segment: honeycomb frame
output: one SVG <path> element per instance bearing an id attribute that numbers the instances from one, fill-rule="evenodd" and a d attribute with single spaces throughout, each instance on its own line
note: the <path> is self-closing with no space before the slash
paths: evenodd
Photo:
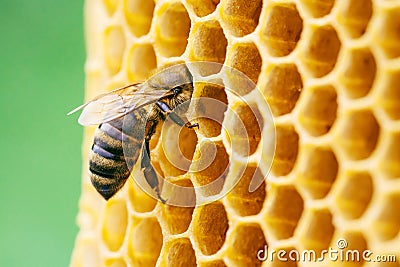
<path id="1" fill-rule="evenodd" d="M 162 204 L 149 196 L 131 179 L 115 197 L 106 203 L 95 191 L 89 181 L 87 159 L 95 127 L 86 127 L 83 145 L 83 163 L 82 194 L 79 204 L 78 224 L 80 228 L 71 261 L 70 267 L 108 266 L 376 266 L 391 267 L 400 266 L 400 161 L 400 95 L 398 87 L 400 80 L 400 2 L 373 0 L 328 1 L 316 0 L 158 0 L 85 0 L 85 20 L 87 51 L 86 74 L 86 100 L 125 84 L 146 80 L 155 68 L 179 62 L 206 61 L 221 63 L 245 73 L 256 85 L 271 109 L 276 129 L 276 155 L 272 160 L 262 153 L 270 130 L 264 126 L 260 132 L 248 125 L 249 133 L 256 137 L 252 143 L 250 161 L 244 164 L 239 150 L 227 154 L 229 143 L 222 127 L 207 121 L 199 121 L 201 128 L 195 132 L 181 134 L 180 143 L 189 159 L 195 158 L 207 141 L 217 146 L 220 152 L 215 168 L 230 168 L 228 176 L 240 172 L 238 185 L 221 199 L 198 207 L 177 207 Z M 397 256 L 397 262 L 296 262 L 259 261 L 256 253 L 265 246 L 275 249 L 292 250 L 312 249 L 319 252 L 330 247 L 337 248 L 337 240 L 345 238 L 349 249 L 370 250 L 376 254 Z M 215 174 L 211 171 L 199 177 L 172 169 L 165 161 L 167 157 L 159 144 L 167 137 L 158 132 L 151 142 L 153 164 L 160 172 L 175 177 L 172 182 L 185 186 L 213 181 Z M 211 97 L 236 108 L 247 119 L 246 110 L 220 86 L 210 86 L 199 83 L 195 87 L 194 95 Z M 249 97 L 257 111 L 252 120 L 259 119 L 266 125 L 270 120 L 263 117 L 268 109 L 261 100 Z M 251 177 L 261 177 L 261 186 L 254 191 L 248 190 Z M 238 82 L 222 76 L 218 70 L 213 70 L 225 84 Z M 222 112 L 224 123 L 231 127 L 228 112 Z M 238 92 L 246 96 L 249 91 Z"/>

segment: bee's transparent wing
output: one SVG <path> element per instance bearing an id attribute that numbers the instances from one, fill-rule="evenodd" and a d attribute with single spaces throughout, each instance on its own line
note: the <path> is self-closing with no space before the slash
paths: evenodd
<path id="1" fill-rule="evenodd" d="M 83 108 L 83 110 L 78 120 L 79 123 L 84 126 L 105 123 L 121 117 L 134 110 L 150 104 L 154 103 L 164 96 L 168 95 L 170 91 L 161 89 L 155 90 L 156 89 L 149 90 L 145 90 L 141 84 L 132 84 L 98 96 L 92 100 L 80 106 L 68 113 L 69 115 Z"/>

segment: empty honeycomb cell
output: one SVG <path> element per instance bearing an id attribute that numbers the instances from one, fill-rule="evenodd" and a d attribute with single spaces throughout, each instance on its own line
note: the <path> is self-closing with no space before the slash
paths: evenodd
<path id="1" fill-rule="evenodd" d="M 104 5 L 107 11 L 109 16 L 112 16 L 114 13 L 117 7 L 119 1 L 117 0 L 103 0 Z"/>
<path id="2" fill-rule="evenodd" d="M 129 178 L 127 182 L 128 190 L 128 195 L 129 201 L 134 210 L 138 212 L 148 212 L 152 211 L 157 203 L 157 201 L 142 190 L 134 180 L 135 179 Z"/>
<path id="3" fill-rule="evenodd" d="M 338 171 L 339 165 L 335 155 L 330 148 L 316 147 L 312 146 L 308 146 L 304 148 L 304 152 L 300 166 L 298 178 L 299 185 L 303 187 L 311 197 L 317 199 L 325 197 L 329 192 L 334 182 L 335 182 Z"/>
<path id="4" fill-rule="evenodd" d="M 106 28 L 104 32 L 105 55 L 105 62 L 108 70 L 111 75 L 116 74 L 121 69 L 122 61 L 122 57 L 123 57 L 126 44 L 125 35 L 122 27 L 118 26 L 111 26 Z"/>
<path id="5" fill-rule="evenodd" d="M 177 2 L 175 3 L 166 3 L 160 7 L 157 11 L 156 34 L 156 47 L 162 56 L 169 57 L 180 56 L 185 51 L 188 41 L 187 41 L 189 34 L 191 23 L 189 16 L 184 6 L 181 3 Z"/>
<path id="6" fill-rule="evenodd" d="M 355 98 L 362 97 L 368 94 L 373 84 L 375 78 L 376 68 L 376 63 L 373 55 L 368 48 L 357 48 L 349 51 L 347 57 L 345 54 L 346 60 L 344 71 L 340 75 L 340 82 L 344 85 L 346 94 L 351 98 Z"/>
<path id="7" fill-rule="evenodd" d="M 162 205 L 162 219 L 164 223 L 164 227 L 166 224 L 168 230 L 170 234 L 179 234 L 184 232 L 187 230 L 192 219 L 193 207 L 181 207 L 169 205 Z"/>
<path id="8" fill-rule="evenodd" d="M 200 250 L 202 254 L 206 255 L 210 255 L 214 254 L 221 248 L 225 241 L 226 235 L 228 228 L 228 221 L 227 214 L 223 205 L 219 202 L 215 202 L 210 204 L 204 205 L 197 208 L 194 214 L 193 234 L 195 243 Z"/>
<path id="9" fill-rule="evenodd" d="M 163 238 L 160 226 L 156 218 L 150 218 L 136 219 L 138 218 L 131 218 L 132 223 L 131 228 L 129 235 L 128 250 L 127 252 L 133 266 L 155 266 L 157 260 L 159 256 L 163 242 Z"/>
<path id="10" fill-rule="evenodd" d="M 161 264 L 161 266 L 176 267 L 181 267 L 185 266 L 190 267 L 196 267 L 196 258 L 195 253 L 190 242 L 188 238 L 181 238 L 179 239 L 174 239 L 166 245 L 166 257 L 163 261 L 164 264 Z"/>
<path id="11" fill-rule="evenodd" d="M 343 179 L 338 187 L 338 194 L 336 197 L 336 204 L 340 211 L 343 216 L 347 219 L 357 219 L 361 217 L 367 208 L 371 200 L 373 192 L 373 184 L 372 179 L 369 173 L 365 172 L 347 171 L 342 179 Z"/>
<path id="12" fill-rule="evenodd" d="M 398 132 L 393 132 L 395 133 L 391 133 L 389 137 L 385 140 L 385 144 L 383 146 L 384 152 L 384 156 L 378 160 L 381 162 L 379 164 L 380 167 L 386 175 L 390 178 L 400 178 L 400 142 L 400 133 Z"/>
<path id="13" fill-rule="evenodd" d="M 385 196 L 382 204 L 379 208 L 380 210 L 377 217 L 373 223 L 374 231 L 378 236 L 382 240 L 389 240 L 394 238 L 399 235 L 400 227 L 400 213 L 398 212 L 400 209 L 400 193 L 392 193 Z"/>
<path id="14" fill-rule="evenodd" d="M 365 32 L 371 18 L 373 11 L 372 0 L 351 0 L 349 1 L 344 1 L 341 6 L 338 16 L 338 19 L 345 28 L 347 34 L 352 38 L 357 38 L 363 35 Z"/>
<path id="15" fill-rule="evenodd" d="M 292 170 L 295 164 L 298 155 L 299 137 L 293 126 L 289 125 L 276 125 L 276 145 L 275 154 L 272 165 L 272 173 L 276 176 L 283 176 L 289 174 Z"/>
<path id="16" fill-rule="evenodd" d="M 267 244 L 262 230 L 259 225 L 254 223 L 244 224 L 237 225 L 230 237 L 228 249 L 229 250 L 227 255 L 229 260 L 233 264 L 228 264 L 228 266 L 261 266 L 262 262 L 257 258 L 257 254 L 259 250 L 263 250 Z"/>
<path id="17" fill-rule="evenodd" d="M 400 83 L 400 70 L 390 70 L 384 73 L 385 77 L 383 83 L 381 84 L 382 88 L 380 95 L 377 102 L 380 106 L 386 113 L 391 119 L 396 120 L 400 119 L 400 90 L 398 90 L 398 86 Z"/>
<path id="18" fill-rule="evenodd" d="M 281 4 L 272 6 L 269 11 L 266 23 L 263 27 L 264 28 L 261 32 L 261 38 L 266 44 L 268 48 L 269 54 L 276 57 L 280 57 L 285 56 L 291 53 L 295 48 L 300 38 L 303 26 L 303 21 L 296 8 L 296 5 L 292 4 L 288 4 L 284 5 Z"/>
<path id="19" fill-rule="evenodd" d="M 193 183 L 198 186 L 202 186 L 199 189 L 204 196 L 209 196 L 218 194 L 222 189 L 226 175 L 227 175 L 229 162 L 229 156 L 226 152 L 225 148 L 221 142 L 213 142 L 207 140 L 200 143 L 194 154 L 193 161 L 191 166 L 190 171 L 193 177 Z"/>
<path id="20" fill-rule="evenodd" d="M 378 139 L 380 128 L 377 121 L 371 111 L 367 110 L 359 110 L 355 111 L 349 111 L 343 119 L 343 126 L 340 128 L 337 142 L 344 151 L 349 158 L 356 160 L 364 159 L 370 156 L 374 150 L 376 146 Z"/>
<path id="21" fill-rule="evenodd" d="M 209 61 L 213 62 L 222 63 L 225 61 L 226 50 L 227 46 L 227 40 L 221 27 L 217 20 L 210 20 L 212 21 L 201 22 L 195 23 L 192 28 L 189 39 L 190 43 L 190 50 L 189 59 L 195 61 Z"/>
<path id="22" fill-rule="evenodd" d="M 227 58 L 226 65 L 235 69 L 241 72 L 249 78 L 256 84 L 261 70 L 262 63 L 262 59 L 258 50 L 254 43 L 237 43 L 233 45 L 228 53 Z M 230 83 L 235 85 L 235 87 L 229 89 L 234 90 L 234 88 L 241 87 L 241 85 L 243 78 L 242 76 L 233 75 L 229 75 Z"/>
<path id="23" fill-rule="evenodd" d="M 310 39 L 305 48 L 301 56 L 301 60 L 307 69 L 313 77 L 321 77 L 327 74 L 332 71 L 337 61 L 338 54 L 341 46 L 341 43 L 337 34 L 334 28 L 329 25 L 325 25 L 327 26 L 322 26 L 313 28 Z"/>
<path id="24" fill-rule="evenodd" d="M 182 127 L 177 125 L 169 120 L 164 125 L 162 131 L 159 145 L 158 150 L 158 161 L 162 170 L 164 174 L 164 177 L 181 175 L 186 173 L 189 169 L 197 143 L 197 137 L 195 131 L 186 127 Z"/>
<path id="25" fill-rule="evenodd" d="M 337 95 L 334 87 L 327 85 L 325 86 L 317 86 L 308 88 L 308 94 L 305 95 L 305 99 L 303 99 L 303 105 L 299 115 L 299 120 L 300 124 L 304 127 L 309 134 L 313 136 L 319 136 L 327 133 L 331 128 L 336 118 L 336 114 L 338 105 L 337 100 Z"/>
<path id="26" fill-rule="evenodd" d="M 237 183 L 233 189 L 229 193 L 227 197 L 228 202 L 230 206 L 234 208 L 237 214 L 241 216 L 246 216 L 258 214 L 262 209 L 266 193 L 265 186 L 265 181 L 254 191 L 250 193 L 250 185 L 253 179 L 259 181 L 264 181 L 264 176 L 259 169 L 253 166 L 248 166 L 243 173 L 239 178 Z"/>
<path id="27" fill-rule="evenodd" d="M 399 32 L 400 24 L 400 7 L 396 7 L 394 8 L 386 9 L 382 10 L 383 12 L 380 18 L 379 24 L 376 27 L 375 25 L 377 42 L 379 42 L 381 47 L 385 53 L 388 58 L 395 58 L 400 56 L 400 46 L 398 45 L 400 41 L 400 36 Z"/>
<path id="28" fill-rule="evenodd" d="M 274 116 L 277 116 L 289 113 L 292 111 L 296 104 L 303 88 L 302 78 L 295 64 L 282 64 L 280 65 L 270 65 L 264 75 L 266 76 L 266 80 L 260 85 L 260 89 L 264 96 L 265 96 L 268 103 Z"/>
<path id="29" fill-rule="evenodd" d="M 196 193 L 188 174 L 183 176 L 165 178 L 162 188 L 162 194 L 171 206 L 184 207 L 194 207 L 196 204 Z M 176 232 L 181 231 L 186 227 L 186 223 L 188 223 L 189 217 L 189 210 L 184 209 L 185 212 L 184 217 L 185 221 L 181 221 L 178 225 L 174 219 L 175 214 L 171 214 L 171 216 L 165 216 L 165 222 L 172 224 L 164 226 L 172 233 Z M 178 213 L 179 209 L 177 209 L 175 213 Z M 176 218 L 180 218 L 177 215 Z"/>
<path id="30" fill-rule="evenodd" d="M 220 135 L 221 131 L 222 123 L 224 118 L 224 114 L 228 106 L 228 102 L 226 93 L 223 86 L 219 84 L 210 82 L 195 82 L 195 90 L 192 97 L 191 109 L 188 113 L 188 118 L 195 118 L 195 121 L 201 126 L 196 130 L 206 137 L 214 137 Z"/>
<path id="31" fill-rule="evenodd" d="M 124 12 L 125 18 L 130 30 L 134 36 L 139 37 L 144 35 L 148 33 L 151 27 L 154 9 L 155 6 L 154 1 L 142 0 L 124 0 Z"/>
<path id="32" fill-rule="evenodd" d="M 224 262 L 223 260 L 215 260 L 213 261 L 209 261 L 201 262 L 197 265 L 200 267 L 225 267 L 227 266 Z"/>
<path id="33" fill-rule="evenodd" d="M 126 204 L 125 202 L 121 200 L 112 199 L 107 202 L 104 219 L 102 227 L 102 232 L 103 240 L 109 250 L 113 251 L 117 251 L 123 243 L 128 222 L 128 214 Z"/>
<path id="34" fill-rule="evenodd" d="M 152 45 L 148 44 L 134 44 L 130 50 L 128 55 L 128 59 L 127 76 L 131 82 L 142 82 L 149 78 L 150 73 L 157 67 L 157 62 L 155 52 Z"/>
<path id="35" fill-rule="evenodd" d="M 364 251 L 368 250 L 367 242 L 364 237 L 362 232 L 354 231 L 346 231 L 335 234 L 337 238 L 332 239 L 333 243 L 331 246 L 334 250 L 339 248 L 340 253 L 343 253 L 344 257 L 346 261 L 346 266 L 350 267 L 363 266 L 364 261 L 363 256 Z M 341 240 L 345 240 L 347 245 L 345 248 L 341 248 Z M 333 266 L 343 266 L 343 262 L 336 261 Z"/>
<path id="36" fill-rule="evenodd" d="M 302 5 L 307 11 L 307 12 L 311 14 L 311 16 L 318 18 L 327 15 L 331 12 L 332 8 L 335 3 L 335 0 L 299 0 Z"/>
<path id="37" fill-rule="evenodd" d="M 304 217 L 303 221 L 304 229 L 300 230 L 298 239 L 300 243 L 304 249 L 309 249 L 314 250 L 318 253 L 325 249 L 329 248 L 335 228 L 332 222 L 332 215 L 329 210 L 325 209 L 310 209 L 304 213 Z"/>
<path id="38" fill-rule="evenodd" d="M 187 0 L 187 2 L 192 8 L 194 12 L 198 17 L 202 17 L 210 14 L 214 12 L 215 10 L 217 5 L 219 4 L 220 0 Z"/>
<path id="39" fill-rule="evenodd" d="M 263 118 L 258 109 L 255 105 L 249 105 L 243 102 L 237 102 L 228 110 L 224 124 L 225 126 L 225 134 L 228 135 L 233 151 L 238 154 L 244 156 L 248 156 L 253 154 L 256 150 L 261 139 L 261 133 L 264 123 Z"/>
<path id="40" fill-rule="evenodd" d="M 271 185 L 267 198 L 266 205 L 265 221 L 267 226 L 268 231 L 271 232 L 276 239 L 285 239 L 293 236 L 296 227 L 303 211 L 304 202 L 301 196 L 293 186 L 283 186 Z"/>
<path id="41" fill-rule="evenodd" d="M 254 31 L 258 23 L 262 7 L 262 0 L 245 1 L 247 0 L 227 0 L 223 2 L 220 14 L 222 19 L 223 25 L 228 31 L 231 35 L 236 36 L 243 36 L 248 34 Z"/>
<path id="42" fill-rule="evenodd" d="M 105 262 L 104 266 L 107 267 L 127 267 L 127 266 L 124 260 L 122 259 L 107 259 Z"/>

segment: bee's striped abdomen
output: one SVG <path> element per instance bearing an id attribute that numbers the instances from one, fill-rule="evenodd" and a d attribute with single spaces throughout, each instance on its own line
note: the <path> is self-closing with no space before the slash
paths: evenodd
<path id="1" fill-rule="evenodd" d="M 89 161 L 89 166 L 91 181 L 96 190 L 107 200 L 120 190 L 130 175 L 131 169 L 136 162 L 140 154 L 141 149 L 144 136 L 144 130 L 142 126 L 144 124 L 145 114 L 141 114 L 145 111 L 139 111 L 128 114 L 122 118 L 117 119 L 113 121 L 101 124 L 96 130 L 95 134 L 94 143 L 90 152 Z"/>

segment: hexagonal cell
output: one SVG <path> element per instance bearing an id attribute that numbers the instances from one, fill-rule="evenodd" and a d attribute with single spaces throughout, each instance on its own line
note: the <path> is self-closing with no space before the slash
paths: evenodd
<path id="1" fill-rule="evenodd" d="M 104 221 L 102 227 L 102 238 L 105 244 L 109 250 L 113 251 L 117 251 L 123 243 L 128 222 L 128 214 L 126 205 L 124 201 L 120 200 L 110 199 L 107 203 L 105 211 Z"/>
<path id="2" fill-rule="evenodd" d="M 255 166 L 247 166 L 247 167 L 242 175 L 238 180 L 238 182 L 230 192 L 227 196 L 227 200 L 230 206 L 234 208 L 237 214 L 241 216 L 246 216 L 258 214 L 261 210 L 263 206 L 264 200 L 266 195 L 265 182 L 262 183 L 255 191 L 251 192 L 249 188 L 252 180 L 254 179 L 258 181 L 264 180 L 264 176 L 259 169 Z"/>
<path id="3" fill-rule="evenodd" d="M 128 79 L 132 82 L 141 82 L 147 80 L 152 72 L 157 66 L 157 61 L 156 57 L 155 52 L 151 44 L 134 44 L 131 48 L 128 55 L 128 60 L 127 73 Z"/>
<path id="4" fill-rule="evenodd" d="M 280 4 L 267 7 L 267 9 L 271 9 L 268 12 L 266 25 L 262 27 L 265 29 L 261 32 L 261 39 L 266 43 L 270 55 L 280 57 L 290 54 L 295 48 L 300 38 L 303 27 L 303 22 L 301 17 L 298 12 L 295 4 Z"/>
<path id="5" fill-rule="evenodd" d="M 299 0 L 302 5 L 307 11 L 312 16 L 317 18 L 322 17 L 329 14 L 330 13 L 335 2 L 335 0 Z"/>
<path id="6" fill-rule="evenodd" d="M 320 254 L 322 250 L 329 248 L 335 228 L 332 222 L 332 215 L 328 209 L 309 209 L 303 214 L 304 218 L 302 221 L 302 226 L 305 228 L 298 232 L 299 237 L 298 239 L 303 248 L 313 250 Z"/>
<path id="7" fill-rule="evenodd" d="M 199 267 L 225 267 L 227 266 L 224 262 L 223 260 L 216 260 L 212 261 L 207 261 L 199 262 Z"/>
<path id="8" fill-rule="evenodd" d="M 384 78 L 380 85 L 381 90 L 380 91 L 380 95 L 377 103 L 380 105 L 385 112 L 391 119 L 398 120 L 400 119 L 400 90 L 398 90 L 398 84 L 400 84 L 400 70 L 389 70 L 384 73 Z"/>
<path id="9" fill-rule="evenodd" d="M 220 25 L 217 20 L 211 20 L 213 21 L 199 22 L 194 24 L 190 33 L 189 41 L 191 50 L 190 49 L 189 59 L 195 61 L 208 61 L 222 63 L 225 61 L 226 49 L 228 43 L 226 38 Z"/>
<path id="10" fill-rule="evenodd" d="M 400 143 L 400 133 L 398 132 L 392 132 L 394 133 L 390 133 L 390 135 L 385 141 L 383 149 L 384 151 L 384 156 L 379 159 L 379 165 L 380 167 L 386 175 L 390 178 L 400 178 L 400 149 L 399 151 Z"/>
<path id="11" fill-rule="evenodd" d="M 220 135 L 225 112 L 228 107 L 228 103 L 227 96 L 225 92 L 224 87 L 219 83 L 215 83 L 211 82 L 195 82 L 195 90 L 192 96 L 191 108 L 189 108 L 188 113 L 188 118 L 193 118 L 198 123 L 200 127 L 196 131 L 207 137 L 214 137 Z"/>
<path id="12" fill-rule="evenodd" d="M 109 259 L 105 260 L 104 266 L 107 267 L 125 267 L 127 266 L 126 262 L 122 259 Z"/>
<path id="13" fill-rule="evenodd" d="M 337 107 L 338 105 L 337 100 L 337 96 L 335 88 L 329 85 L 324 86 L 319 86 L 308 88 L 308 94 L 305 95 L 305 99 L 302 100 L 304 104 L 299 114 L 299 121 L 301 125 L 305 128 L 310 135 L 315 136 L 319 136 L 327 133 L 331 128 L 336 118 Z"/>
<path id="14" fill-rule="evenodd" d="M 168 205 L 161 205 L 161 212 L 164 228 L 165 226 L 170 234 L 179 234 L 184 232 L 188 229 L 189 225 L 192 220 L 193 207 L 183 207 Z"/>
<path id="15" fill-rule="evenodd" d="M 117 7 L 119 1 L 117 0 L 103 0 L 104 7 L 105 7 L 109 16 L 112 16 L 114 13 Z"/>
<path id="16" fill-rule="evenodd" d="M 363 35 L 365 32 L 372 15 L 373 10 L 372 1 L 370 0 L 351 0 L 342 2 L 339 9 L 338 18 L 340 22 L 345 28 L 347 35 L 353 38 L 357 38 Z"/>
<path id="17" fill-rule="evenodd" d="M 276 125 L 276 145 L 275 154 L 271 169 L 272 173 L 276 176 L 283 176 L 289 174 L 293 168 L 297 158 L 298 152 L 298 147 L 299 137 L 293 126 L 289 125 Z"/>
<path id="18" fill-rule="evenodd" d="M 198 17 L 202 17 L 210 14 L 214 12 L 216 8 L 220 1 L 221 0 L 187 0 L 187 2 L 192 8 L 194 12 Z"/>
<path id="19" fill-rule="evenodd" d="M 272 65 L 272 64 L 267 68 L 266 79 L 260 87 L 260 90 L 266 98 L 269 105 L 274 116 L 277 116 L 285 114 L 290 113 L 295 106 L 303 88 L 302 79 L 295 64 L 288 64 Z"/>
<path id="20" fill-rule="evenodd" d="M 343 179 L 338 187 L 338 195 L 336 196 L 336 200 L 337 206 L 340 210 L 341 214 L 347 219 L 357 219 L 361 217 L 368 206 L 371 200 L 373 192 L 373 183 L 370 174 L 366 172 L 348 171 L 342 179 Z"/>
<path id="21" fill-rule="evenodd" d="M 185 238 L 180 238 L 178 239 L 172 239 L 172 241 L 166 244 L 165 249 L 166 253 L 163 254 L 164 258 L 162 262 L 161 266 L 181 267 L 185 266 L 192 267 L 190 266 L 196 267 L 196 256 L 189 239 Z"/>
<path id="22" fill-rule="evenodd" d="M 113 75 L 120 71 L 122 63 L 122 59 L 125 49 L 126 44 L 125 43 L 125 36 L 122 27 L 118 26 L 110 26 L 104 30 L 104 40 L 105 52 L 104 56 L 107 69 L 111 75 Z"/>
<path id="23" fill-rule="evenodd" d="M 157 151 L 158 161 L 165 177 L 182 175 L 188 171 L 190 166 L 197 143 L 197 136 L 194 130 L 183 126 L 183 127 L 177 125 L 171 121 L 167 121 L 163 126 L 160 138 L 161 142 L 159 143 Z"/>
<path id="24" fill-rule="evenodd" d="M 388 58 L 395 58 L 400 56 L 400 46 L 398 45 L 400 41 L 400 36 L 398 30 L 400 27 L 400 7 L 394 7 L 396 8 L 384 9 L 382 10 L 383 12 L 380 17 L 381 18 L 378 23 L 376 30 L 377 41 L 380 45 Z"/>
<path id="25" fill-rule="evenodd" d="M 285 239 L 293 236 L 295 230 L 297 226 L 299 220 L 303 211 L 304 206 L 303 199 L 297 191 L 293 186 L 280 186 L 272 184 L 268 193 L 266 205 L 265 221 L 268 227 L 267 229 L 273 234 L 276 239 Z"/>
<path id="26" fill-rule="evenodd" d="M 225 64 L 228 66 L 240 71 L 253 81 L 256 84 L 261 70 L 262 63 L 262 59 L 259 52 L 257 47 L 252 43 L 234 43 L 230 48 L 228 52 L 227 59 Z M 235 87 L 238 87 L 242 81 L 243 77 L 235 75 L 228 76 L 232 83 L 236 85 Z M 230 88 L 231 90 L 234 88 Z"/>
<path id="27" fill-rule="evenodd" d="M 229 239 L 228 252 L 226 255 L 230 262 L 232 262 L 232 266 L 261 266 L 262 262 L 257 258 L 257 252 L 264 249 L 267 244 L 262 230 L 258 224 L 252 223 L 245 224 L 241 224 L 237 225 Z"/>
<path id="28" fill-rule="evenodd" d="M 368 48 L 359 48 L 348 51 L 348 55 L 343 56 L 347 59 L 344 65 L 344 71 L 340 73 L 339 80 L 344 86 L 346 95 L 351 98 L 357 98 L 362 97 L 368 94 L 372 87 L 375 78 L 376 70 L 376 63 L 373 55 Z"/>
<path id="29" fill-rule="evenodd" d="M 354 231 L 346 231 L 344 232 L 340 232 L 334 235 L 337 238 L 333 238 L 331 248 L 334 249 L 338 249 L 343 255 L 346 260 L 346 266 L 353 267 L 359 266 L 363 266 L 364 261 L 363 256 L 364 251 L 368 250 L 367 242 L 364 237 L 362 232 Z M 348 245 L 344 248 L 342 247 L 343 243 L 343 239 L 346 243 Z M 344 262 L 337 262 L 338 265 L 334 266 L 342 266 Z"/>
<path id="30" fill-rule="evenodd" d="M 379 207 L 380 211 L 378 216 L 375 220 L 373 224 L 374 232 L 378 234 L 378 238 L 382 240 L 389 240 L 394 238 L 399 235 L 400 227 L 400 213 L 398 212 L 400 208 L 400 193 L 392 193 L 385 196 L 382 205 Z"/>
<path id="31" fill-rule="evenodd" d="M 156 12 L 157 19 L 156 22 L 156 48 L 162 56 L 169 57 L 173 57 L 182 55 L 186 49 L 191 23 L 189 16 L 184 6 L 178 2 L 173 3 L 164 3 Z"/>
<path id="32" fill-rule="evenodd" d="M 225 241 L 227 229 L 229 228 L 227 214 L 224 207 L 222 203 L 215 202 L 210 204 L 209 204 L 196 208 L 194 215 L 193 222 L 193 233 L 194 241 L 199 248 L 202 254 L 206 255 L 210 255 L 214 254 L 221 248 Z"/>
<path id="33" fill-rule="evenodd" d="M 182 176 L 165 178 L 162 189 L 162 194 L 171 206 L 186 207 L 194 207 L 196 204 L 196 193 L 192 183 L 190 179 L 190 175 L 186 175 Z M 183 209 L 186 213 L 181 215 L 183 215 L 185 219 L 182 218 L 183 222 L 182 220 L 177 226 L 175 220 L 174 222 L 175 214 L 171 214 L 171 216 L 166 216 L 163 218 L 167 224 L 172 224 L 170 225 L 166 225 L 167 230 L 173 233 L 183 231 L 187 228 L 187 224 L 190 224 L 189 217 L 189 210 Z M 175 212 L 178 213 L 179 209 Z"/>
<path id="34" fill-rule="evenodd" d="M 226 30 L 231 34 L 235 36 L 243 36 L 253 32 L 258 24 L 259 18 L 261 12 L 262 4 L 262 0 L 245 1 L 247 0 L 228 0 L 223 2 L 220 15 L 221 15 L 223 25 Z"/>
<path id="35" fill-rule="evenodd" d="M 330 148 L 316 147 L 309 145 L 304 147 L 304 154 L 302 158 L 302 164 L 299 164 L 300 168 L 298 178 L 299 185 L 303 187 L 311 197 L 315 199 L 319 199 L 325 197 L 329 192 L 336 178 L 338 171 L 339 166 L 335 155 Z"/>
<path id="36" fill-rule="evenodd" d="M 343 114 L 343 126 L 340 128 L 338 137 L 337 142 L 344 150 L 349 158 L 356 160 L 364 159 L 370 156 L 374 150 L 376 146 L 378 139 L 380 128 L 377 121 L 371 111 L 367 110 L 358 110 L 354 111 L 349 111 L 348 114 Z"/>
<path id="37" fill-rule="evenodd" d="M 152 211 L 155 207 L 157 203 L 157 202 L 154 198 L 150 196 L 141 189 L 134 180 L 129 178 L 127 182 L 128 190 L 128 195 L 129 201 L 133 209 L 137 212 L 143 213 L 144 212 L 148 212 Z"/>
<path id="38" fill-rule="evenodd" d="M 312 33 L 308 44 L 304 50 L 301 55 L 301 59 L 303 63 L 312 76 L 318 78 L 326 75 L 331 72 L 336 64 L 338 55 L 341 45 L 341 43 L 335 30 L 332 26 L 328 25 L 327 26 L 315 27 Z"/>
<path id="39" fill-rule="evenodd" d="M 224 133 L 229 141 L 232 148 L 232 153 L 236 153 L 242 156 L 246 157 L 253 154 L 256 150 L 261 139 L 261 133 L 263 126 L 263 118 L 259 111 L 257 106 L 237 101 L 231 106 L 226 114 L 224 122 Z"/>
<path id="40" fill-rule="evenodd" d="M 198 186 L 203 186 L 198 190 L 205 196 L 210 196 L 218 194 L 222 189 L 228 170 L 229 160 L 229 155 L 227 154 L 222 142 L 214 142 L 206 140 L 200 143 L 194 154 L 190 171 L 192 175 L 193 183 Z"/>
<path id="41" fill-rule="evenodd" d="M 128 253 L 129 258 L 134 266 L 155 266 L 157 260 L 160 254 L 161 249 L 163 242 L 163 238 L 160 226 L 156 218 L 150 218 L 136 219 L 138 218 L 132 218 L 132 222 L 131 229 L 129 234 Z"/>
<path id="42" fill-rule="evenodd" d="M 132 33 L 137 37 L 143 36 L 149 32 L 151 26 L 153 15 L 155 5 L 154 1 L 142 0 L 124 0 L 124 6 L 123 10 L 124 10 L 125 19 Z"/>

